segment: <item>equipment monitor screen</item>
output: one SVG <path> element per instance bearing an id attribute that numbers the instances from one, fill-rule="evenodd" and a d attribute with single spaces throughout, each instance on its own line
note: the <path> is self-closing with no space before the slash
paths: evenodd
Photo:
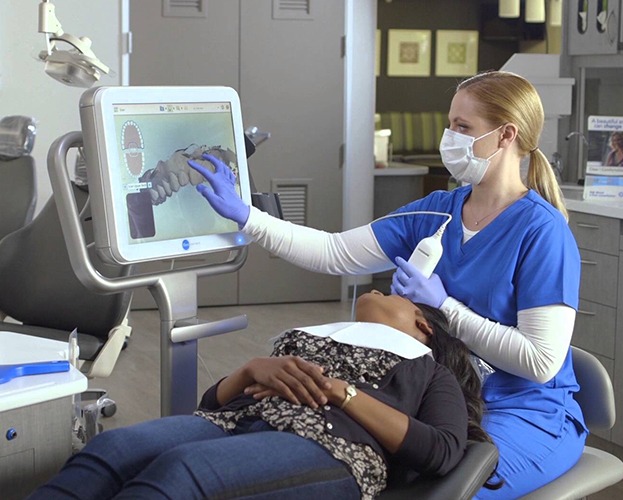
<path id="1" fill-rule="evenodd" d="M 229 87 L 97 87 L 84 93 L 80 102 L 80 110 L 89 185 L 92 205 L 95 245 L 100 255 L 106 260 L 122 264 L 160 259 L 178 258 L 192 254 L 228 250 L 248 244 L 251 239 L 239 231 L 238 224 L 218 215 L 196 189 L 197 184 L 208 182 L 186 162 L 191 158 L 213 170 L 212 164 L 201 157 L 205 152 L 221 159 L 235 174 L 237 191 L 248 205 L 251 199 L 240 104 L 237 93 Z"/>

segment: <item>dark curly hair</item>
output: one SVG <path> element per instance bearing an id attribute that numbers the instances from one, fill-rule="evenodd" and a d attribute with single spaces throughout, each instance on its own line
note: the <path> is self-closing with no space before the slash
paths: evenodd
<path id="1" fill-rule="evenodd" d="M 427 305 L 417 303 L 416 305 L 423 313 L 434 333 L 430 336 L 430 347 L 435 360 L 449 369 L 455 376 L 461 388 L 466 403 L 468 415 L 468 440 L 482 442 L 488 442 L 494 444 L 491 438 L 483 428 L 481 424 L 485 409 L 485 405 L 481 395 L 482 386 L 480 377 L 471 361 L 471 352 L 463 342 L 449 333 L 449 324 L 447 318 L 443 312 Z M 489 489 L 499 489 L 504 483 L 503 479 L 493 482 L 494 471 L 484 486 Z"/>

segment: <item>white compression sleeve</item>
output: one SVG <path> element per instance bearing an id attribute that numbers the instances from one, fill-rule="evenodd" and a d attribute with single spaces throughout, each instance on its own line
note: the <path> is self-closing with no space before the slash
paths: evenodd
<path id="1" fill-rule="evenodd" d="M 518 327 L 502 325 L 480 316 L 455 299 L 449 297 L 441 306 L 442 311 L 448 316 L 452 330 L 473 352 L 488 362 L 512 374 L 540 383 L 547 382 L 558 372 L 567 354 L 573 330 L 576 312 L 573 308 L 560 304 L 539 307 L 518 311 Z"/>
<path id="2" fill-rule="evenodd" d="M 395 267 L 381 249 L 369 224 L 340 233 L 331 233 L 291 223 L 271 216 L 252 206 L 249 218 L 242 230 L 268 251 L 298 266 L 309 270 L 328 274 L 343 275 L 369 274 L 387 270 Z"/>

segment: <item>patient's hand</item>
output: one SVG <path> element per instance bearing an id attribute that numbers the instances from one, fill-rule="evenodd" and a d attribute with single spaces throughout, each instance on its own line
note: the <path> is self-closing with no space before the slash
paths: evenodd
<path id="1" fill-rule="evenodd" d="M 245 364 L 244 371 L 256 382 L 247 386 L 244 393 L 252 395 L 257 399 L 262 399 L 271 396 L 279 396 L 295 404 L 306 404 L 313 408 L 327 403 L 327 397 L 324 392 L 332 388 L 328 378 L 323 375 L 323 368 L 315 363 L 309 362 L 297 356 L 281 356 L 283 357 L 256 358 Z"/>

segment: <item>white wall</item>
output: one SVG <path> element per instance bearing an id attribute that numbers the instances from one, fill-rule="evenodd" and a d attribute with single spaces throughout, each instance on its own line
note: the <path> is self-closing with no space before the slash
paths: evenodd
<path id="1" fill-rule="evenodd" d="M 36 60 L 37 54 L 45 48 L 44 35 L 38 32 L 38 10 L 39 0 L 3 0 L 0 4 L 0 117 L 14 114 L 32 116 L 37 120 L 37 135 L 33 152 L 37 164 L 38 176 L 38 195 L 37 211 L 41 208 L 51 193 L 46 161 L 47 153 L 52 142 L 59 136 L 67 132 L 80 129 L 78 102 L 84 89 L 65 86 L 45 74 L 42 63 Z M 54 0 L 57 16 L 65 32 L 77 36 L 87 36 L 93 41 L 92 48 L 99 59 L 114 71 L 114 76 L 103 76 L 100 83 L 106 85 L 118 85 L 121 77 L 119 36 L 121 23 L 121 0 Z"/>

